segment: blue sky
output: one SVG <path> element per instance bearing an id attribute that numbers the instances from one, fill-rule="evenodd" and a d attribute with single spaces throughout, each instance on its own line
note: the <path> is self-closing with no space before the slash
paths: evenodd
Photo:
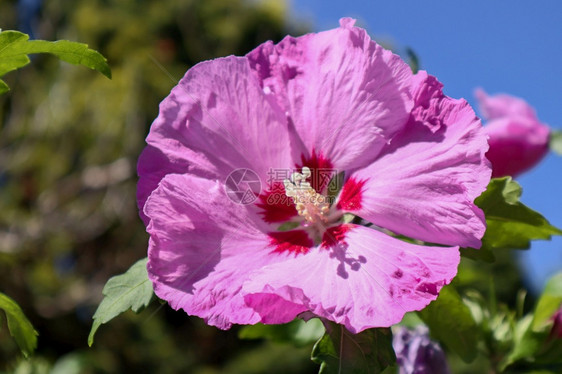
<path id="1" fill-rule="evenodd" d="M 562 21 L 562 2 L 552 0 L 540 2 L 520 1 L 491 1 L 475 0 L 466 2 L 445 0 L 419 1 L 293 0 L 291 4 L 293 19 L 310 21 L 316 31 L 337 27 L 339 18 L 349 16 L 357 19 L 357 25 L 366 28 L 370 34 L 379 40 L 391 41 L 398 48 L 411 47 L 420 58 L 421 68 L 436 76 L 444 85 L 446 95 L 457 98 L 463 97 L 475 106 L 473 92 L 475 87 L 481 87 L 491 94 L 503 92 L 524 98 L 536 109 L 539 119 L 557 129 L 562 129 Z M 516 179 L 524 188 L 522 201 L 545 216 L 555 226 L 562 227 L 562 158 L 551 153 L 539 166 Z M 535 242 L 530 251 L 521 251 L 519 260 L 526 267 L 530 284 L 535 290 L 541 289 L 548 276 L 562 269 L 562 236 L 549 241 Z"/>

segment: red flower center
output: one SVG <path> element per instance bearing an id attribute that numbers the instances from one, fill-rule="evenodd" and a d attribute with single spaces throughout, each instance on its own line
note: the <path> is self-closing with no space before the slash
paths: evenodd
<path id="1" fill-rule="evenodd" d="M 327 248 L 344 240 L 347 229 L 343 230 L 342 222 L 343 212 L 361 209 L 362 192 L 365 182 L 350 178 L 343 187 L 337 184 L 343 182 L 337 178 L 340 171 L 333 168 L 332 162 L 319 153 L 313 151 L 310 157 L 301 156 L 302 165 L 295 165 L 295 170 L 279 171 L 272 171 L 270 175 L 269 188 L 259 196 L 258 206 L 262 209 L 260 213 L 264 221 L 271 224 L 279 224 L 278 231 L 269 233 L 270 243 L 276 253 L 290 252 L 296 255 L 306 253 L 315 245 L 319 245 L 323 248 Z M 335 195 L 341 190 L 338 203 L 334 204 Z"/>

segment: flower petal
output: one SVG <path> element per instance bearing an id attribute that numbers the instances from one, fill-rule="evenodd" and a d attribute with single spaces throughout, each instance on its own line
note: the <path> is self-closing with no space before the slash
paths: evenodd
<path id="1" fill-rule="evenodd" d="M 506 94 L 501 94 L 489 96 L 483 89 L 479 88 L 475 90 L 475 95 L 479 103 L 479 108 L 484 118 L 490 120 L 507 116 L 521 116 L 531 120 L 538 121 L 534 108 L 528 104 L 525 100 Z"/>
<path id="2" fill-rule="evenodd" d="M 139 157 L 137 165 L 137 172 L 139 176 L 139 181 L 137 185 L 137 202 L 139 210 L 139 214 L 146 226 L 150 221 L 144 213 L 143 209 L 146 202 L 151 193 L 155 190 L 161 180 L 168 174 L 182 174 L 188 172 L 201 177 L 215 178 L 217 175 L 217 171 L 210 161 L 204 156 L 190 149 L 185 148 L 178 142 L 173 139 L 166 140 L 162 138 L 156 141 L 157 146 L 147 145 Z M 149 137 L 157 137 L 160 135 L 149 135 Z M 164 143 L 168 143 L 169 147 L 164 147 Z"/>
<path id="3" fill-rule="evenodd" d="M 224 181 L 232 170 L 246 168 L 252 170 L 259 176 L 263 185 L 271 168 L 291 168 L 300 153 L 300 149 L 292 156 L 286 117 L 274 101 L 264 93 L 250 67 L 246 58 L 231 56 L 201 63 L 191 68 L 160 106 L 160 114 L 153 124 L 147 139 L 148 146 L 140 157 L 138 168 L 139 178 L 138 201 L 141 211 L 145 201 L 164 175 L 172 173 L 188 173 L 208 178 L 215 178 Z M 148 223 L 142 212 L 141 217 Z"/>
<path id="4" fill-rule="evenodd" d="M 485 229 L 484 215 L 473 202 L 485 189 L 490 179 L 490 165 L 484 155 L 488 148 L 484 132 L 478 119 L 466 101 L 451 99 L 440 93 L 441 84 L 435 85 L 436 79 L 427 75 L 424 85 L 434 86 L 433 92 L 426 92 L 431 98 L 423 110 L 413 114 L 406 129 L 395 137 L 390 145 L 382 151 L 381 157 L 368 167 L 353 174 L 349 180 L 354 183 L 362 182 L 360 208 L 350 211 L 379 226 L 410 237 L 432 243 L 467 246 L 479 248 Z M 439 96 L 434 93 L 439 88 Z"/>
<path id="5" fill-rule="evenodd" d="M 287 37 L 277 45 L 267 42 L 248 54 L 248 59 L 265 89 L 271 91 L 288 113 L 296 130 L 304 144 L 304 148 L 310 152 L 314 149 L 322 152 L 325 157 L 333 161 L 335 167 L 342 170 L 364 166 L 374 158 L 380 150 L 406 123 L 413 103 L 408 87 L 412 76 L 410 68 L 396 55 L 384 49 L 371 40 L 365 30 L 353 26 L 354 21 L 342 18 L 340 28 L 296 38 Z"/>
<path id="6" fill-rule="evenodd" d="M 189 314 L 205 318 L 207 323 L 225 329 L 233 323 L 250 324 L 258 322 L 260 318 L 252 309 L 246 306 L 240 291 L 243 283 L 251 271 L 275 259 L 269 253 L 269 239 L 258 226 L 262 220 L 247 206 L 236 204 L 229 200 L 222 187 L 218 182 L 191 176 L 175 174 L 166 176 L 149 198 L 145 207 L 145 213 L 150 220 L 147 230 L 150 236 L 148 272 L 157 296 L 169 302 L 174 309 L 182 308 Z"/>
<path id="7" fill-rule="evenodd" d="M 341 324 L 354 333 L 373 327 L 387 327 L 400 321 L 406 312 L 421 309 L 437 297 L 439 290 L 455 276 L 460 258 L 458 247 L 425 247 L 404 242 L 372 229 L 361 226 L 350 226 L 343 239 L 339 237 L 339 245 L 328 248 L 316 247 L 306 255 L 291 257 L 284 261 L 267 266 L 255 272 L 243 287 L 247 303 L 253 306 L 263 319 L 274 322 L 276 318 L 272 313 L 279 313 L 275 307 L 263 308 L 261 300 L 267 294 L 279 295 L 283 301 L 302 305 L 315 314 Z M 278 319 L 288 318 L 283 312 Z M 294 312 L 299 310 L 294 306 Z"/>

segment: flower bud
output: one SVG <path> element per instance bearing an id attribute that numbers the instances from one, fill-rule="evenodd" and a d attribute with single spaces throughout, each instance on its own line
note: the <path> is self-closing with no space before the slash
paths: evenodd
<path id="1" fill-rule="evenodd" d="M 539 121 L 533 108 L 522 99 L 504 94 L 489 96 L 481 89 L 477 89 L 475 95 L 478 100 L 482 117 L 488 121 L 484 129 L 489 138 L 489 149 L 486 156 L 492 165 L 492 177 L 517 176 L 533 167 L 547 154 L 549 147 L 550 128 Z"/>

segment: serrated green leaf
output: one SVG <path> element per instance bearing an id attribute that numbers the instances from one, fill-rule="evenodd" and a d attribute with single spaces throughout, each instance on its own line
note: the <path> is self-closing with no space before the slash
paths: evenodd
<path id="1" fill-rule="evenodd" d="M 137 313 L 149 304 L 153 296 L 153 288 L 148 276 L 146 268 L 147 257 L 138 261 L 123 274 L 110 278 L 104 287 L 102 292 L 104 296 L 93 317 L 94 321 L 88 339 L 88 346 L 93 345 L 94 336 L 100 325 L 106 323 L 120 314 L 130 309 Z"/>
<path id="2" fill-rule="evenodd" d="M 320 365 L 319 374 L 364 373 L 380 373 L 387 367 L 396 361 L 395 353 L 392 347 L 392 334 L 389 328 L 368 329 L 358 334 L 352 334 L 341 325 L 330 323 L 327 328 L 327 332 L 315 345 L 312 352 L 311 359 Z"/>
<path id="3" fill-rule="evenodd" d="M 555 131 L 551 130 L 550 137 L 549 145 L 550 149 L 551 150 L 557 154 L 562 156 L 562 131 Z"/>
<path id="4" fill-rule="evenodd" d="M 536 306 L 533 318 L 532 329 L 537 332 L 542 330 L 548 325 L 552 324 L 552 315 L 561 307 L 562 301 L 562 273 L 558 273 L 549 279 L 542 294 L 539 299 Z"/>
<path id="5" fill-rule="evenodd" d="M 82 65 L 100 72 L 111 79 L 111 72 L 106 60 L 101 54 L 91 49 L 85 44 L 63 40 L 54 42 L 41 40 L 34 40 L 30 41 L 28 35 L 17 31 L 8 30 L 0 32 L 0 77 L 9 72 L 27 65 L 30 61 L 28 54 L 45 53 L 53 54 L 65 62 L 77 65 Z M 0 85 L 0 93 L 6 92 L 8 88 L 4 81 Z"/>
<path id="6" fill-rule="evenodd" d="M 24 314 L 22 310 L 16 302 L 5 294 L 0 293 L 0 309 L 4 310 L 5 314 L 6 314 L 8 327 L 11 335 L 15 340 L 25 357 L 27 357 L 33 353 L 37 345 L 37 336 L 38 334 Z"/>
<path id="7" fill-rule="evenodd" d="M 325 329 L 321 321 L 317 318 L 313 318 L 306 322 L 301 319 L 296 319 L 290 323 L 279 325 L 270 325 L 260 324 L 245 326 L 239 331 L 239 338 L 244 339 L 257 339 L 264 338 L 278 342 L 291 343 L 298 347 L 306 345 L 315 342 L 324 335 Z"/>
<path id="8" fill-rule="evenodd" d="M 522 190 L 518 183 L 508 177 L 499 179 L 492 179 L 486 191 L 474 201 L 485 213 L 487 225 L 487 229 L 482 241 L 482 249 L 496 249 L 500 248 L 511 249 L 529 249 L 531 240 L 542 239 L 548 240 L 553 235 L 562 235 L 562 231 L 549 223 L 542 215 L 519 202 Z"/>
<path id="9" fill-rule="evenodd" d="M 476 347 L 479 339 L 479 330 L 469 309 L 463 302 L 460 296 L 452 286 L 448 285 L 441 290 L 437 299 L 431 303 L 424 309 L 417 313 L 420 317 L 429 328 L 432 337 L 441 342 L 450 349 L 455 352 L 466 362 L 470 362 L 476 357 L 477 353 Z"/>

